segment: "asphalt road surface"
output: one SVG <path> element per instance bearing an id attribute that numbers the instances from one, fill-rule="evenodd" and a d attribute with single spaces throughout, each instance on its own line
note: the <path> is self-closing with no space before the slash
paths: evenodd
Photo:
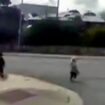
<path id="1" fill-rule="evenodd" d="M 78 67 L 80 71 L 80 74 L 76 81 L 72 83 L 72 82 L 69 81 L 70 61 L 70 59 L 47 58 L 35 57 L 29 57 L 9 56 L 5 56 L 6 63 L 6 67 L 5 72 L 10 73 L 17 73 L 34 76 L 51 82 L 57 84 L 75 91 L 81 96 L 83 100 L 85 105 L 105 105 L 105 58 L 99 59 L 101 60 L 89 59 L 82 59 L 78 60 Z"/>

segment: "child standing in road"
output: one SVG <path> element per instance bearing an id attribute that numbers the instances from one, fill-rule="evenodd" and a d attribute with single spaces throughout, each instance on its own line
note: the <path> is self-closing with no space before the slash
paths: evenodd
<path id="1" fill-rule="evenodd" d="M 71 82 L 72 80 L 77 78 L 77 76 L 79 73 L 77 66 L 77 62 L 75 57 L 73 57 L 70 64 L 71 68 L 70 74 L 70 78 Z"/>
<path id="2" fill-rule="evenodd" d="M 4 78 L 4 73 L 5 61 L 3 57 L 3 55 L 0 51 L 0 77 L 3 78 Z"/>

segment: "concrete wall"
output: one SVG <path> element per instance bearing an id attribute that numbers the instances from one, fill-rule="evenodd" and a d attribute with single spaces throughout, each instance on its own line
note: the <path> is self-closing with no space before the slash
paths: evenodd
<path id="1" fill-rule="evenodd" d="M 75 55 L 73 54 L 80 55 L 90 55 L 101 56 L 105 56 L 105 49 L 103 48 L 93 48 L 79 47 L 65 46 L 41 46 L 37 47 L 39 46 L 33 47 L 27 47 L 29 46 L 20 47 L 22 48 L 18 50 L 16 46 L 7 46 L 9 45 L 6 46 L 5 44 L 4 48 L 1 44 L 0 47 L 0 51 L 7 52 L 19 52 L 17 51 L 21 52 L 30 53 L 35 53 L 50 54 L 62 54 Z"/>

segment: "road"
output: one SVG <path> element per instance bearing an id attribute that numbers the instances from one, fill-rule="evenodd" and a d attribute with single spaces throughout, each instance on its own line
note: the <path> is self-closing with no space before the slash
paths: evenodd
<path id="1" fill-rule="evenodd" d="M 5 72 L 10 73 L 17 73 L 29 75 L 37 77 L 57 84 L 75 91 L 81 96 L 84 101 L 85 105 L 105 105 L 105 58 L 99 59 L 101 60 L 89 59 L 82 59 L 78 60 L 78 66 L 80 71 L 80 75 L 76 81 L 76 82 L 73 83 L 69 81 L 69 72 L 70 68 L 69 63 L 70 63 L 70 59 L 49 58 L 37 57 L 29 57 L 9 56 L 5 56 L 6 63 L 6 67 Z"/>

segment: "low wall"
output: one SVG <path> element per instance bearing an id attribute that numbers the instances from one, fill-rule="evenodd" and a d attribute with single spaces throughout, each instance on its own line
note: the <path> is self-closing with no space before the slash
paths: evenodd
<path id="1" fill-rule="evenodd" d="M 27 46 L 23 46 L 19 49 L 18 50 L 16 46 L 12 46 L 12 48 L 9 46 L 2 47 L 4 46 L 1 47 L 0 45 L 0 51 L 7 52 L 20 52 L 31 53 L 35 53 L 50 54 L 65 54 L 72 55 L 70 54 L 75 55 L 91 55 L 100 56 L 104 56 L 105 54 L 105 49 L 103 48 L 93 48 L 79 47 L 65 46 L 39 46 L 33 47 Z"/>

